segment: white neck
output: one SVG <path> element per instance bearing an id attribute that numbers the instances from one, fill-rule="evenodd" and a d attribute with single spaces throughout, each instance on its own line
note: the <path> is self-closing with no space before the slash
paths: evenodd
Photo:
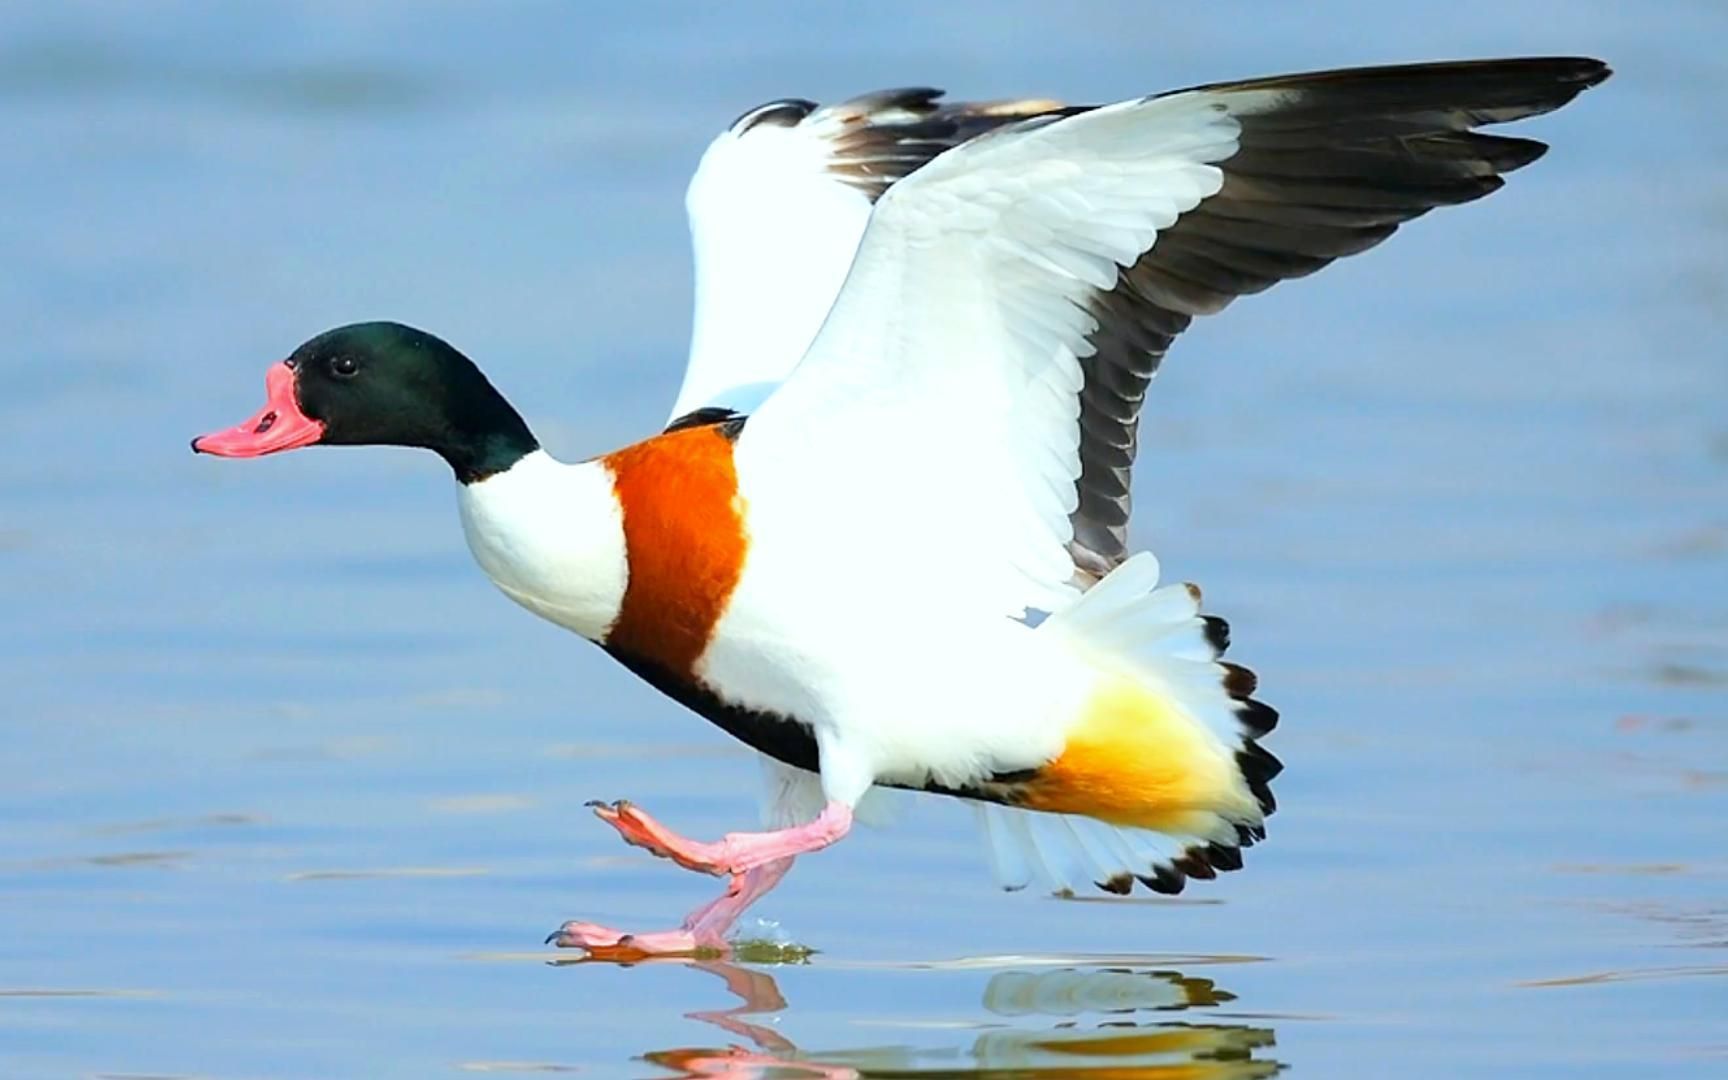
<path id="1" fill-rule="evenodd" d="M 503 472 L 458 488 L 458 508 L 468 545 L 480 567 L 505 594 L 535 613 L 595 641 L 601 640 L 621 609 L 628 573 L 621 509 L 616 499 L 611 471 L 598 460 L 566 465 L 537 449 Z"/>

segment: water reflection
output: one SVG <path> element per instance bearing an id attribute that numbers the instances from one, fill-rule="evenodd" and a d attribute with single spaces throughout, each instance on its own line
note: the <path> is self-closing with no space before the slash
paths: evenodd
<path id="1" fill-rule="evenodd" d="M 989 1074 L 1044 1077 L 1180 1077 L 1186 1080 L 1246 1080 L 1274 1075 L 1285 1066 L 1262 1054 L 1276 1043 L 1271 1027 L 1164 1019 L 1153 1016 L 1214 1007 L 1235 999 L 1211 980 L 1157 968 L 1123 966 L 1000 971 L 989 978 L 981 998 L 984 1015 L 955 1026 L 959 1040 L 948 1046 L 893 1045 L 831 1050 L 803 1048 L 768 1020 L 789 1006 L 771 972 L 723 961 L 694 961 L 688 966 L 718 977 L 739 1003 L 730 1007 L 684 1014 L 718 1028 L 739 1041 L 720 1046 L 680 1047 L 644 1052 L 641 1058 L 685 1078 L 821 1077 L 836 1078 Z"/>

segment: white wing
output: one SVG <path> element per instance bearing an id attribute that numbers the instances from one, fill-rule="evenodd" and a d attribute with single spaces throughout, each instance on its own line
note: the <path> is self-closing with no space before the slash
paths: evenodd
<path id="1" fill-rule="evenodd" d="M 867 549 L 910 567 L 928 539 L 914 523 L 944 521 L 971 540 L 955 569 L 989 594 L 986 603 L 1003 612 L 1064 606 L 1074 568 L 1065 548 L 1077 499 L 1079 395 L 1084 381 L 1077 359 L 1096 323 L 1085 307 L 1089 294 L 1114 288 L 1118 271 L 1151 247 L 1156 234 L 1221 186 L 1223 173 L 1211 164 L 1235 153 L 1238 127 L 1227 111 L 1200 97 L 1123 104 L 976 140 L 935 161 L 885 194 L 841 295 L 795 376 L 752 418 L 738 447 L 754 486 L 778 471 L 803 492 L 804 512 L 812 521 L 833 520 L 850 504 L 893 509 L 870 519 L 888 526 L 862 538 Z M 933 483 L 936 468 L 962 462 L 963 470 Z M 821 460 L 821 486 L 809 484 L 808 469 Z M 802 447 L 793 458 L 767 449 Z M 809 503 L 833 500 L 827 513 Z"/>
<path id="2" fill-rule="evenodd" d="M 812 551 L 832 544 L 836 521 L 845 524 L 849 546 L 892 575 L 939 569 L 942 589 L 1005 612 L 1061 608 L 1091 569 L 1071 546 L 1085 515 L 1086 472 L 1120 480 L 1122 522 L 1140 397 L 1165 347 L 1193 316 L 1381 241 L 1400 223 L 1438 205 L 1468 201 L 1500 187 L 1500 175 L 1539 157 L 1542 143 L 1474 133 L 1469 128 L 1557 108 L 1608 73 L 1594 60 L 1538 59 L 1362 69 L 1207 87 L 1080 112 L 1026 120 L 951 150 L 893 187 L 880 199 L 845 286 L 799 368 L 745 426 L 736 450 L 755 524 L 768 512 L 782 543 L 802 529 Z"/>
<path id="3" fill-rule="evenodd" d="M 709 145 L 689 186 L 686 200 L 695 257 L 696 299 L 690 362 L 669 419 L 675 421 L 704 408 L 751 413 L 797 364 L 831 306 L 849 268 L 876 198 L 892 184 L 950 147 L 988 128 L 1056 107 L 1047 101 L 944 104 L 934 88 L 879 91 L 822 108 L 801 99 L 772 102 L 744 114 Z"/>

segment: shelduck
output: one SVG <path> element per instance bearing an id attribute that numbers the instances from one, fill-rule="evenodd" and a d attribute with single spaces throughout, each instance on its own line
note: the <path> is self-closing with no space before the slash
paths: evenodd
<path id="1" fill-rule="evenodd" d="M 1610 74 L 1590 58 L 1535 58 L 1352 69 L 1216 84 L 1091 108 L 1038 100 L 950 105 L 933 89 L 886 90 L 829 106 L 784 99 L 746 112 L 706 150 L 687 195 L 697 263 L 697 315 L 688 372 L 664 431 L 588 462 L 559 463 L 470 359 L 432 334 L 392 322 L 353 324 L 315 336 L 268 370 L 266 406 L 242 425 L 193 440 L 194 451 L 243 458 L 318 444 L 424 446 L 454 470 L 462 529 L 476 561 L 508 598 L 596 643 L 644 680 L 761 753 L 770 792 L 768 830 L 689 840 L 627 801 L 593 805 L 627 842 L 726 882 L 723 894 L 670 931 L 635 934 L 573 920 L 548 939 L 608 956 L 724 950 L 727 929 L 802 856 L 843 839 L 873 788 L 910 788 L 972 803 L 1000 884 L 1170 893 L 1243 865 L 1242 850 L 1265 838 L 1280 762 L 1260 744 L 1277 720 L 1248 670 L 1223 658 L 1230 634 L 1192 585 L 1163 584 L 1152 554 L 1130 554 L 1126 535 L 1139 406 L 1165 351 L 1193 317 L 1377 244 L 1414 216 L 1487 195 L 1546 146 L 1474 129 L 1552 111 Z"/>

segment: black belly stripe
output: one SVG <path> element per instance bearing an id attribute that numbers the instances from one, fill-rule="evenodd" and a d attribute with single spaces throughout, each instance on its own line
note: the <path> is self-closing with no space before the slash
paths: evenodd
<path id="1" fill-rule="evenodd" d="M 608 646 L 602 646 L 614 658 L 657 690 L 709 721 L 747 745 L 785 764 L 812 772 L 819 772 L 819 751 L 811 727 L 783 714 L 745 708 L 726 702 L 711 690 L 688 677 L 676 676 L 661 666 Z"/>
<path id="2" fill-rule="evenodd" d="M 819 749 L 810 725 L 784 714 L 747 708 L 728 702 L 701 683 L 669 673 L 664 667 L 603 644 L 604 651 L 654 688 L 752 748 L 790 766 L 814 773 L 821 771 Z M 994 776 L 976 784 L 952 787 L 930 781 L 921 785 L 888 783 L 884 785 L 997 803 L 1014 805 L 1017 786 L 1034 778 L 1037 770 L 1019 770 Z"/>

